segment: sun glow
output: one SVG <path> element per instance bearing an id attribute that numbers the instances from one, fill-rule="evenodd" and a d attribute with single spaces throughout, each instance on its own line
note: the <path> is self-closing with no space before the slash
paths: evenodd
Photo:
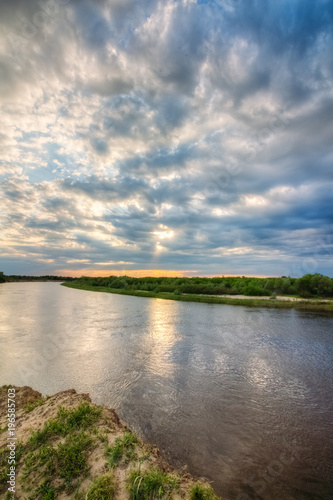
<path id="1" fill-rule="evenodd" d="M 174 231 L 170 230 L 171 231 L 156 231 L 152 233 L 157 236 L 161 239 L 170 238 L 174 237 Z"/>

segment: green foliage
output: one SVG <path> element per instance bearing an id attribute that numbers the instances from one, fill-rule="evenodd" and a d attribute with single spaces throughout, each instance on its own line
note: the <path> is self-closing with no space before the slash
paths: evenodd
<path id="1" fill-rule="evenodd" d="M 2 273 L 0 273 L 0 283 L 3 282 L 14 282 L 27 281 L 36 282 L 40 281 L 71 282 L 76 280 L 78 278 L 49 275 L 38 276 L 16 275 L 5 275 Z"/>
<path id="2" fill-rule="evenodd" d="M 63 485 L 55 488 L 48 482 L 43 483 L 35 492 L 35 498 L 53 499 L 60 488 L 66 488 L 67 492 L 72 492 L 74 487 L 72 483 L 75 479 L 88 473 L 87 453 L 93 444 L 93 438 L 84 431 L 95 423 L 101 415 L 101 409 L 91 406 L 87 403 L 83 403 L 71 411 L 59 406 L 56 417 L 45 422 L 43 428 L 32 433 L 30 438 L 27 442 L 23 473 L 23 479 L 27 478 L 33 471 L 37 471 L 49 478 L 54 475 L 64 480 Z M 54 444 L 55 438 L 66 438 L 61 441 Z"/>
<path id="3" fill-rule="evenodd" d="M 127 276 L 120 277 L 112 276 L 105 278 L 93 278 L 83 277 L 75 281 L 77 285 L 100 287 L 123 291 L 139 290 L 142 292 L 152 292 L 160 294 L 173 294 L 177 296 L 184 294 L 203 295 L 231 295 L 242 294 L 248 296 L 269 296 L 273 293 L 280 295 L 291 295 L 300 294 L 300 296 L 329 297 L 333 297 L 333 279 L 319 274 L 306 275 L 302 278 L 283 277 L 279 278 L 231 277 L 221 277 L 207 278 L 203 277 L 187 278 L 151 277 L 136 278 Z"/>
<path id="4" fill-rule="evenodd" d="M 93 483 L 86 496 L 86 500 L 113 500 L 115 497 L 116 486 L 114 481 L 113 474 L 109 473 L 103 476 L 96 478 Z"/>
<path id="5" fill-rule="evenodd" d="M 56 419 L 51 419 L 46 422 L 41 430 L 34 431 L 28 442 L 29 445 L 34 449 L 44 443 L 51 438 L 57 436 L 65 436 L 70 432 L 77 429 L 84 429 L 95 422 L 101 416 L 101 409 L 91 406 L 87 403 L 84 403 L 72 410 L 67 410 L 63 407 L 59 407 Z"/>
<path id="6" fill-rule="evenodd" d="M 92 443 L 91 438 L 82 432 L 78 435 L 69 435 L 64 444 L 59 443 L 55 455 L 56 466 L 59 472 L 59 477 L 64 478 L 66 483 L 70 484 L 73 479 L 87 472 L 87 462 L 85 453 Z"/>
<path id="7" fill-rule="evenodd" d="M 320 296 L 333 296 L 333 279 L 330 278 L 317 273 L 312 275 L 308 274 L 304 276 L 297 281 L 296 287 L 298 292 L 301 297 Z"/>
<path id="8" fill-rule="evenodd" d="M 43 396 L 39 398 L 38 399 L 31 403 L 27 403 L 25 406 L 25 410 L 26 412 L 30 412 L 35 409 L 35 408 L 40 406 L 44 404 L 44 402 L 49 398 L 47 397 L 43 397 Z"/>
<path id="9" fill-rule="evenodd" d="M 123 448 L 120 439 L 116 439 L 115 445 L 111 447 L 108 447 L 107 452 L 108 457 L 109 455 L 108 462 L 110 467 L 115 467 L 118 463 L 122 457 L 123 452 Z"/>
<path id="10" fill-rule="evenodd" d="M 180 479 L 167 473 L 153 467 L 151 467 L 143 472 L 139 469 L 131 471 L 128 480 L 127 486 L 131 494 L 132 499 L 137 500 L 150 500 L 156 498 L 161 498 L 166 495 L 170 495 L 171 492 L 179 488 Z"/>
<path id="11" fill-rule="evenodd" d="M 40 498 L 43 500 L 53 500 L 56 498 L 57 490 L 52 486 L 51 486 L 49 482 L 44 482 L 43 484 L 38 487 L 35 491 L 35 498 Z"/>
<path id="12" fill-rule="evenodd" d="M 106 448 L 106 453 L 108 456 L 108 463 L 110 467 L 116 467 L 120 460 L 124 458 L 125 464 L 136 457 L 135 448 L 137 442 L 137 438 L 133 433 L 126 431 L 122 438 L 116 438 L 114 445 Z"/>
<path id="13" fill-rule="evenodd" d="M 8 452 L 6 448 L 0 450 L 0 485 L 6 483 L 7 479 L 8 467 L 7 458 L 8 460 Z"/>
<path id="14" fill-rule="evenodd" d="M 172 293 L 161 293 L 157 294 L 154 292 L 126 290 L 117 290 L 106 287 L 94 287 L 89 285 L 77 284 L 65 284 L 63 285 L 72 288 L 96 292 L 114 293 L 118 293 L 122 295 L 130 295 L 142 297 L 154 297 L 169 300 L 175 300 L 189 302 L 195 302 L 215 304 L 224 304 L 240 306 L 252 307 L 288 309 L 294 309 L 306 311 L 322 311 L 333 312 L 333 299 L 331 298 L 324 302 L 323 300 L 300 301 L 280 300 L 268 300 L 265 298 L 256 297 L 233 298 L 233 297 L 190 294 L 183 294 L 179 296 Z M 297 296 L 294 292 L 293 296 Z"/>
<path id="15" fill-rule="evenodd" d="M 4 448 L 0 450 L 0 485 L 5 484 L 8 479 L 7 474 L 9 473 L 8 454 L 8 448 Z M 21 442 L 17 442 L 16 448 L 15 451 L 15 465 L 17 466 L 18 463 L 23 453 L 23 446 Z"/>
<path id="16" fill-rule="evenodd" d="M 249 296 L 265 296 L 270 295 L 270 292 L 259 286 L 254 285 L 252 284 L 248 284 L 243 291 L 243 294 Z"/>
<path id="17" fill-rule="evenodd" d="M 52 475 L 56 475 L 64 480 L 64 484 L 67 489 L 71 489 L 72 481 L 76 478 L 86 474 L 88 470 L 87 453 L 92 444 L 92 440 L 90 436 L 84 433 L 84 430 L 68 435 L 63 443 L 58 443 L 57 446 L 47 443 L 42 444 L 37 450 L 29 450 L 25 458 L 25 463 L 23 473 L 24 480 L 34 471 L 41 471 L 48 478 Z M 46 491 L 42 493 L 52 495 L 53 489 L 48 487 L 48 483 L 44 483 L 43 487 Z M 54 498 L 47 496 L 44 498 Z"/>
<path id="18" fill-rule="evenodd" d="M 216 496 L 212 488 L 208 486 L 206 486 L 198 482 L 191 488 L 190 493 L 190 500 L 217 500 L 219 497 Z"/>

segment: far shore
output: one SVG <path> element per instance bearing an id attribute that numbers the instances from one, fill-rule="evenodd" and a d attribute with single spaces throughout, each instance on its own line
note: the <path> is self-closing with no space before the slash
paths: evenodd
<path id="1" fill-rule="evenodd" d="M 318 311 L 333 312 L 333 300 L 327 299 L 304 299 L 295 297 L 279 296 L 272 298 L 269 296 L 260 296 L 260 297 L 240 295 L 217 295 L 183 294 L 178 295 L 174 293 L 164 292 L 157 293 L 148 291 L 140 290 L 114 289 L 109 287 L 85 285 L 72 282 L 61 283 L 64 286 L 71 288 L 89 291 L 98 292 L 153 298 L 157 298 L 171 300 L 217 304 L 237 305 L 251 307 L 259 307 L 285 309 L 292 309 L 314 311 Z"/>

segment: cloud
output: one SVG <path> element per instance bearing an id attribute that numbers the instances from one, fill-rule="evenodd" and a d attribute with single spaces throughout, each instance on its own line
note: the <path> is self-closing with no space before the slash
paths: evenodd
<path id="1" fill-rule="evenodd" d="M 1 236 L 0 268 L 6 273 L 52 272 L 88 269 L 94 271 L 165 269 L 210 274 L 304 274 L 311 270 L 332 275 L 332 184 L 331 167 L 333 47 L 331 2 L 321 0 L 312 3 L 299 0 L 275 2 L 212 0 L 192 1 L 48 0 L 27 2 L 15 0 L 0 5 L 0 104 L 2 127 L 0 136 Z"/>

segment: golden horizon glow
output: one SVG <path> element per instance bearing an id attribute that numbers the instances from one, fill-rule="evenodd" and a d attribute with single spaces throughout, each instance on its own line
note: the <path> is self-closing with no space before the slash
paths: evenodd
<path id="1" fill-rule="evenodd" d="M 78 278 L 82 276 L 93 277 L 125 276 L 140 278 L 138 277 L 205 277 L 209 278 L 218 277 L 247 277 L 262 278 L 277 277 L 272 275 L 241 274 L 243 273 L 235 274 L 210 274 L 200 273 L 194 270 L 151 270 L 97 270 L 87 269 L 71 270 L 61 269 L 51 275 L 62 276 Z"/>

